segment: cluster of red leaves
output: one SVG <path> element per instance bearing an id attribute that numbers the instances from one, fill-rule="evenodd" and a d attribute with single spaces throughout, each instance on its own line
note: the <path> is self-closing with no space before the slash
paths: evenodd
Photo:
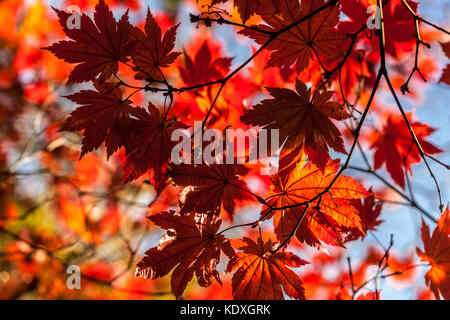
<path id="1" fill-rule="evenodd" d="M 171 288 L 176 297 L 180 297 L 195 274 L 200 287 L 212 286 L 213 280 L 222 283 L 217 267 L 223 252 L 229 259 L 225 273 L 234 272 L 232 283 L 233 296 L 237 299 L 283 299 L 285 295 L 298 299 L 305 299 L 303 283 L 293 269 L 308 263 L 292 253 L 278 250 L 293 236 L 312 247 L 327 245 L 344 247 L 346 242 L 365 237 L 366 233 L 380 224 L 381 204 L 375 201 L 375 196 L 354 179 L 340 174 L 340 160 L 333 160 L 330 149 L 342 154 L 347 154 L 339 124 L 352 117 L 346 99 L 335 94 L 342 77 L 346 88 L 339 91 L 359 96 L 354 91 L 362 77 L 372 78 L 364 86 L 371 85 L 380 50 L 377 37 L 360 36 L 368 19 L 367 8 L 371 1 L 345 1 L 341 3 L 309 0 L 234 0 L 234 4 L 244 24 L 257 14 L 262 22 L 239 32 L 265 47 L 268 61 L 260 62 L 255 57 L 255 64 L 265 68 L 277 68 L 277 75 L 265 74 L 256 85 L 242 76 L 227 78 L 233 59 L 221 57 L 208 41 L 200 41 L 195 55 L 184 51 L 184 65 L 173 68 L 181 53 L 174 51 L 178 26 L 171 26 L 164 32 L 149 9 L 143 29 L 131 24 L 127 12 L 117 21 L 106 2 L 102 0 L 96 6 L 93 20 L 83 13 L 80 29 L 68 29 L 67 24 L 70 13 L 55 9 L 64 32 L 71 40 L 59 41 L 46 49 L 59 58 L 76 65 L 70 74 L 68 85 L 92 81 L 93 89 L 76 92 L 66 98 L 80 105 L 63 124 L 61 131 L 83 131 L 81 157 L 105 145 L 108 158 L 124 148 L 123 183 L 129 183 L 147 175 L 158 194 L 169 184 L 179 189 L 178 209 L 159 212 L 150 216 L 150 221 L 167 231 L 157 247 L 151 248 L 137 265 L 137 274 L 145 278 L 157 279 L 171 273 Z M 243 178 L 249 175 L 259 177 L 255 166 L 223 164 L 174 165 L 170 158 L 174 143 L 171 139 L 173 130 L 188 127 L 187 122 L 201 117 L 209 120 L 208 124 L 223 130 L 231 124 L 244 128 L 248 125 L 279 130 L 282 147 L 278 173 L 271 176 L 271 186 L 266 198 L 251 191 Z M 405 171 L 411 172 L 410 165 L 420 162 L 421 156 L 403 119 L 389 114 L 386 126 L 373 137 L 375 170 L 384 163 L 396 183 L 404 187 Z M 219 218 L 225 212 L 231 220 L 242 200 L 262 204 L 261 221 L 272 218 L 277 242 L 259 236 L 256 241 L 247 238 L 228 240 L 220 229 L 222 222 Z M 384 18 L 387 35 L 386 52 L 394 57 L 412 51 L 415 38 L 414 20 L 400 1 L 390 1 Z M 425 139 L 435 130 L 425 124 L 413 121 L 411 125 L 426 154 L 435 154 L 442 151 Z M 137 106 L 131 98 L 141 92 L 162 93 L 165 107 L 157 107 L 156 99 L 145 108 Z M 436 294 L 438 289 L 446 296 L 448 277 L 438 274 L 445 271 L 431 269 L 427 279 Z M 272 84 L 267 90 L 271 97 L 244 111 L 242 101 L 257 95 L 264 84 Z M 219 97 L 229 80 L 239 92 L 233 93 L 235 99 Z M 175 89 L 168 75 L 177 70 L 183 86 Z M 426 255 L 441 267 L 427 242 L 424 237 Z M 369 49 L 347 53 L 356 43 Z M 122 73 L 130 75 L 135 86 L 121 80 Z M 295 91 L 284 87 L 293 79 Z M 185 101 L 177 95 L 185 92 L 189 94 Z M 212 0 L 212 5 L 228 2 L 224 0 Z M 418 5 L 412 1 L 407 1 L 415 11 Z M 341 12 L 350 19 L 340 22 Z M 355 73 L 351 66 L 361 66 L 360 71 Z M 220 11 L 208 11 L 212 15 L 220 15 Z M 218 90 L 211 84 L 222 84 Z M 339 68 L 339 77 L 333 74 Z"/>

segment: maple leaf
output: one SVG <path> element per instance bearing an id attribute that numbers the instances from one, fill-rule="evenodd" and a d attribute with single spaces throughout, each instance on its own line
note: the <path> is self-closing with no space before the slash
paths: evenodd
<path id="1" fill-rule="evenodd" d="M 246 192 L 247 188 L 245 183 L 238 178 L 244 175 L 249 171 L 243 165 L 219 164 L 215 164 L 209 165 L 205 164 L 195 165 L 182 164 L 172 166 L 170 172 L 173 179 L 173 183 L 178 186 L 184 187 L 181 197 L 181 213 L 196 212 L 211 215 L 219 215 L 222 206 L 228 214 L 233 215 L 235 210 L 235 200 L 240 200 L 251 199 L 251 196 Z"/>
<path id="2" fill-rule="evenodd" d="M 377 292 L 370 292 L 361 294 L 356 297 L 356 300 L 380 300 L 380 292 L 376 291 Z"/>
<path id="3" fill-rule="evenodd" d="M 300 24 L 281 34 L 267 46 L 268 50 L 274 51 L 266 67 L 271 67 L 276 66 L 281 69 L 290 67 L 295 63 L 297 73 L 302 72 L 313 58 L 315 52 L 320 56 L 327 58 L 336 58 L 345 36 L 336 30 L 335 27 L 339 20 L 339 8 L 335 6 L 324 10 L 310 18 L 307 22 Z M 261 13 L 263 19 L 267 24 L 262 24 L 255 27 L 270 32 L 275 32 L 279 31 L 301 19 L 325 4 L 324 0 L 305 0 L 301 1 L 301 6 L 299 0 L 281 0 L 279 6 L 278 14 L 274 14 L 272 9 Z M 245 29 L 239 32 L 255 40 L 258 44 L 262 45 L 268 41 L 270 35 L 248 29 Z"/>
<path id="4" fill-rule="evenodd" d="M 138 72 L 135 76 L 136 79 L 162 80 L 163 78 L 159 68 L 165 68 L 172 64 L 181 53 L 179 52 L 171 52 L 174 48 L 178 25 L 171 28 L 162 36 L 162 31 L 151 12 L 148 8 L 145 26 L 145 33 L 140 29 L 136 27 L 133 30 L 133 35 L 137 42 L 135 49 L 131 55 L 134 64 Z"/>
<path id="5" fill-rule="evenodd" d="M 273 88 L 267 88 L 274 99 L 267 99 L 255 106 L 250 110 L 246 110 L 241 119 L 244 123 L 255 126 L 259 126 L 269 129 L 279 129 L 280 141 L 282 143 L 286 140 L 283 150 L 293 149 L 304 143 L 306 153 L 312 162 L 321 168 L 325 166 L 329 157 L 328 153 L 329 147 L 333 148 L 335 151 L 346 154 L 343 140 L 340 132 L 330 119 L 331 118 L 338 120 L 346 119 L 351 116 L 336 102 L 329 101 L 334 92 L 330 91 L 324 91 L 317 93 L 313 99 L 311 99 L 311 89 L 307 89 L 306 85 L 300 81 L 296 80 L 296 92 L 289 89 Z"/>
<path id="6" fill-rule="evenodd" d="M 440 82 L 450 85 L 450 66 L 448 63 L 447 65 L 443 71 L 443 72 L 439 81 Z M 447 43 L 441 43 L 441 46 L 447 58 L 450 58 L 450 42 L 445 42 Z"/>
<path id="7" fill-rule="evenodd" d="M 416 37 L 413 17 L 401 1 L 390 1 L 385 5 L 383 5 L 383 21 L 386 38 L 385 48 L 387 53 L 395 57 L 397 56 L 399 50 L 406 51 L 401 48 L 401 44 L 414 41 Z M 345 33 L 351 33 L 355 32 L 366 25 L 372 15 L 372 11 L 367 8 L 377 8 L 377 2 L 370 0 L 340 0 L 341 10 L 349 19 L 340 22 L 338 28 L 341 31 Z M 375 36 L 364 40 L 370 42 L 370 50 L 378 55 L 379 49 L 379 41 Z M 418 2 L 407 0 L 408 5 L 417 13 Z"/>
<path id="8" fill-rule="evenodd" d="M 357 228 L 349 229 L 350 235 L 346 238 L 346 242 L 347 241 L 355 240 L 360 238 L 364 239 L 368 231 L 374 231 L 378 225 L 380 225 L 383 221 L 378 219 L 382 209 L 383 203 L 379 201 L 377 204 L 375 197 L 372 193 L 372 190 L 369 190 L 370 196 L 369 196 L 363 200 L 357 199 L 351 200 L 351 204 L 358 210 L 362 225 L 362 231 Z"/>
<path id="9" fill-rule="evenodd" d="M 211 285 L 213 279 L 221 283 L 216 267 L 220 260 L 220 253 L 223 252 L 230 258 L 235 254 L 229 240 L 222 235 L 217 233 L 222 221 L 212 217 L 207 219 L 196 214 L 182 215 L 174 211 L 170 211 L 150 216 L 149 219 L 154 223 L 164 229 L 168 230 L 165 236 L 161 240 L 159 246 L 149 249 L 137 265 L 136 274 L 142 277 L 154 279 L 162 277 L 166 275 L 174 268 L 171 278 L 172 291 L 176 297 L 180 297 L 183 293 L 188 283 L 193 277 L 195 272 L 198 282 L 201 286 L 206 287 Z"/>
<path id="10" fill-rule="evenodd" d="M 260 0 L 234 0 L 234 5 L 238 8 L 238 12 L 241 18 L 244 23 L 254 14 L 256 13 L 260 5 L 261 5 Z"/>
<path id="11" fill-rule="evenodd" d="M 206 41 L 205 41 L 193 59 L 185 52 L 185 64 L 184 68 L 179 68 L 181 77 L 184 83 L 189 86 L 193 86 L 215 80 L 221 79 L 229 70 L 233 58 L 220 58 L 212 59 L 211 51 Z"/>
<path id="12" fill-rule="evenodd" d="M 279 9 L 281 0 L 234 0 L 234 6 L 237 7 L 238 12 L 244 24 L 252 15 L 257 14 L 265 13 L 267 14 L 271 13 L 275 14 Z M 211 5 L 227 2 L 229 0 L 213 0 Z"/>
<path id="13" fill-rule="evenodd" d="M 131 121 L 130 143 L 126 145 L 126 150 L 127 158 L 123 169 L 124 175 L 124 183 L 132 181 L 136 179 L 150 170 L 154 173 L 151 178 L 154 185 L 159 189 L 163 180 L 163 175 L 166 171 L 171 154 L 172 149 L 176 144 L 170 140 L 173 130 L 184 127 L 180 122 L 172 120 L 167 120 L 161 112 L 149 101 L 148 111 L 142 108 L 134 108 L 133 113 L 134 118 Z"/>
<path id="14" fill-rule="evenodd" d="M 412 174 L 410 165 L 421 161 L 421 157 L 419 151 L 415 145 L 405 121 L 401 115 L 390 115 L 381 133 L 376 131 L 373 133 L 374 141 L 371 148 L 375 149 L 374 158 L 374 165 L 375 169 L 379 169 L 384 163 L 387 170 L 396 183 L 403 187 L 405 184 L 405 176 L 404 168 L 406 159 L 406 169 Z M 429 154 L 436 154 L 443 151 L 424 139 L 436 130 L 424 123 L 411 121 L 412 113 L 408 113 L 407 116 L 416 135 L 424 151 Z"/>
<path id="15" fill-rule="evenodd" d="M 296 148 L 292 150 L 288 150 L 287 153 L 284 148 L 280 153 L 279 161 L 278 165 L 278 169 L 276 173 L 280 176 L 284 176 L 289 174 L 295 167 L 298 162 L 300 161 L 304 161 L 305 154 L 302 143 L 301 145 L 300 145 Z"/>
<path id="16" fill-rule="evenodd" d="M 237 7 L 238 12 L 244 24 L 252 15 L 256 13 L 260 13 L 261 11 L 261 6 L 268 1 L 262 0 L 234 0 L 234 6 Z M 220 3 L 226 2 L 229 0 L 213 0 L 211 5 L 214 5 Z M 278 1 L 280 0 L 275 0 Z"/>
<path id="17" fill-rule="evenodd" d="M 323 196 L 316 200 L 317 195 L 323 192 L 335 178 L 336 173 L 339 169 L 339 160 L 330 160 L 323 171 L 309 161 L 305 166 L 305 159 L 301 160 L 289 174 L 272 176 L 272 185 L 267 201 L 272 207 L 280 208 L 299 204 L 303 205 L 276 211 L 272 213 L 266 208 L 260 215 L 274 218 L 273 222 L 278 241 L 284 240 L 286 236 L 293 232 L 299 220 L 302 219 L 295 235 L 301 241 L 313 246 L 322 244 L 342 245 L 343 239 L 342 234 L 349 228 L 355 228 L 364 233 L 363 227 L 359 213 L 350 200 L 368 197 L 369 193 L 355 180 L 341 174 L 335 182 Z"/>
<path id="18" fill-rule="evenodd" d="M 124 14 L 118 22 L 114 18 L 113 14 L 104 0 L 100 0 L 95 9 L 94 20 L 83 14 L 80 19 L 81 23 L 81 29 L 74 28 L 68 29 L 68 19 L 73 15 L 71 13 L 55 9 L 59 18 L 59 21 L 65 33 L 71 40 L 60 41 L 45 49 L 50 51 L 59 58 L 69 63 L 75 63 L 79 64 L 72 70 L 68 80 L 68 84 L 85 82 L 96 78 L 100 74 L 99 80 L 101 81 L 109 78 L 114 73 L 118 72 L 118 61 L 126 62 L 130 60 L 127 57 L 131 55 L 136 42 L 131 40 L 130 34 L 131 26 L 128 20 L 128 12 Z"/>
<path id="19" fill-rule="evenodd" d="M 429 263 L 431 267 L 424 276 L 427 284 L 433 292 L 436 298 L 439 299 L 441 295 L 446 300 L 450 299 L 450 211 L 448 207 L 438 220 L 438 224 L 430 238 L 430 230 L 422 219 L 422 229 L 421 227 L 422 240 L 424 244 L 424 252 L 418 248 L 416 249 L 418 254 L 422 261 Z"/>
<path id="20" fill-rule="evenodd" d="M 361 78 L 369 78 L 374 77 L 372 68 L 370 68 L 365 58 L 365 54 L 364 50 L 353 50 L 351 54 L 346 59 L 345 63 L 339 71 L 332 74 L 331 78 L 338 83 L 341 88 L 344 92 L 348 100 L 348 96 L 354 94 L 356 89 L 360 84 Z M 343 57 L 338 61 L 342 61 Z"/>
<path id="21" fill-rule="evenodd" d="M 259 236 L 256 242 L 249 238 L 245 237 L 242 239 L 231 240 L 233 247 L 243 251 L 237 253 L 229 262 L 226 272 L 232 272 L 236 270 L 232 278 L 233 298 L 239 300 L 284 300 L 283 290 L 286 295 L 292 298 L 305 300 L 305 297 L 302 282 L 297 274 L 289 268 L 300 267 L 308 263 L 297 256 L 289 252 L 278 252 L 274 254 L 270 253 L 276 244 L 269 239 L 265 243 Z"/>
<path id="22" fill-rule="evenodd" d="M 81 157 L 99 147 L 105 142 L 108 158 L 121 147 L 126 145 L 129 141 L 129 130 L 131 121 L 130 114 L 135 109 L 131 106 L 132 101 L 122 99 L 122 90 L 117 87 L 111 89 L 109 85 L 102 85 L 98 82 L 94 80 L 94 86 L 97 91 L 89 90 L 83 90 L 72 95 L 65 97 L 82 106 L 73 111 L 63 125 L 60 131 L 75 131 L 84 130 L 82 144 Z"/>

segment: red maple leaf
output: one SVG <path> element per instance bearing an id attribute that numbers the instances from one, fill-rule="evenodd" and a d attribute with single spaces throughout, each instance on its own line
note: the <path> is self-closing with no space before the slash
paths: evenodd
<path id="1" fill-rule="evenodd" d="M 215 164 L 209 165 L 205 164 L 195 165 L 181 164 L 183 165 L 173 165 L 171 168 L 171 174 L 175 185 L 184 187 L 181 203 L 181 213 L 197 212 L 212 215 L 219 215 L 222 206 L 228 214 L 233 215 L 235 210 L 235 201 L 240 200 L 251 199 L 250 195 L 246 192 L 247 188 L 244 182 L 239 179 L 239 176 L 245 175 L 249 170 L 242 165 L 220 164 Z"/>
<path id="2" fill-rule="evenodd" d="M 338 83 L 343 92 L 345 97 L 347 97 L 357 92 L 357 88 L 361 85 L 361 79 L 365 78 L 368 79 L 372 77 L 373 80 L 375 78 L 373 69 L 368 64 L 365 58 L 365 50 L 353 50 L 351 54 L 347 58 L 344 64 L 340 70 L 332 74 L 331 78 Z M 342 61 L 344 59 L 344 55 L 341 59 L 338 59 L 338 61 Z"/>
<path id="3" fill-rule="evenodd" d="M 411 42 L 416 38 L 414 22 L 413 18 L 408 9 L 404 6 L 400 0 L 392 0 L 383 6 L 383 18 L 384 28 L 387 40 L 385 44 L 386 52 L 395 57 L 402 43 Z M 376 1 L 364 0 L 340 0 L 341 8 L 342 11 L 350 20 L 341 21 L 339 25 L 338 29 L 346 33 L 351 33 L 355 32 L 366 25 L 372 15 L 372 10 L 368 9 L 372 4 L 372 8 L 376 8 Z M 370 44 L 370 50 L 378 55 L 379 49 L 379 39 L 376 37 L 371 37 L 371 39 L 366 39 Z M 408 0 L 409 5 L 415 12 L 418 6 L 417 2 Z"/>
<path id="4" fill-rule="evenodd" d="M 206 287 L 211 285 L 213 279 L 221 283 L 216 267 L 220 260 L 220 253 L 223 252 L 230 258 L 235 254 L 229 240 L 222 235 L 217 233 L 222 221 L 211 217 L 206 219 L 201 215 L 192 214 L 186 215 L 181 215 L 173 211 L 153 215 L 149 217 L 152 222 L 164 229 L 168 230 L 165 236 L 161 238 L 159 246 L 149 249 L 137 265 L 136 274 L 145 278 L 155 279 L 166 275 L 174 268 L 171 278 L 171 284 L 172 290 L 176 297 L 180 297 L 183 293 L 188 283 L 193 277 L 195 272 L 198 282 L 201 286 Z"/>
<path id="5" fill-rule="evenodd" d="M 305 166 L 305 159 L 301 160 L 289 174 L 273 176 L 271 190 L 266 201 L 273 207 L 278 208 L 289 207 L 284 210 L 275 210 L 272 214 L 270 209 L 263 210 L 262 215 L 270 214 L 267 218 L 274 217 L 273 221 L 277 238 L 281 241 L 295 230 L 297 223 L 302 220 L 295 234 L 298 239 L 312 246 L 316 246 L 321 244 L 342 245 L 343 235 L 348 228 L 355 228 L 364 233 L 359 213 L 350 200 L 367 197 L 369 193 L 355 180 L 341 174 L 328 191 L 318 198 L 318 194 L 323 193 L 333 180 L 339 168 L 339 160 L 330 160 L 323 171 L 309 161 Z M 292 204 L 297 206 L 289 208 Z M 310 203 L 307 209 L 307 202 Z"/>
<path id="6" fill-rule="evenodd" d="M 289 89 L 273 88 L 267 88 L 274 99 L 267 99 L 255 106 L 250 110 L 246 110 L 241 119 L 244 123 L 255 126 L 259 126 L 269 129 L 279 129 L 280 141 L 282 144 L 286 140 L 283 150 L 288 150 L 293 149 L 303 144 L 306 152 L 312 162 L 321 168 L 325 166 L 329 157 L 328 151 L 330 147 L 338 152 L 346 154 L 343 140 L 340 132 L 330 119 L 331 118 L 338 120 L 346 119 L 351 116 L 336 102 L 329 101 L 334 92 L 330 91 L 323 91 L 318 93 L 311 99 L 311 89 L 307 89 L 305 84 L 298 80 L 296 82 L 296 92 Z"/>
<path id="7" fill-rule="evenodd" d="M 131 119 L 130 114 L 135 109 L 131 106 L 132 101 L 122 99 L 122 90 L 117 87 L 111 89 L 109 85 L 102 85 L 98 82 L 94 80 L 94 86 L 97 91 L 89 90 L 83 90 L 67 97 L 72 101 L 82 105 L 72 112 L 62 127 L 60 131 L 75 131 L 84 130 L 82 144 L 81 157 L 99 147 L 105 142 L 108 157 L 110 156 L 121 147 L 127 145 L 129 141 L 129 132 Z"/>
<path id="8" fill-rule="evenodd" d="M 376 202 L 375 196 L 372 194 L 365 199 L 357 199 L 351 200 L 351 204 L 358 210 L 361 221 L 362 227 L 362 231 L 358 228 L 349 229 L 350 235 L 346 239 L 346 241 L 355 240 L 360 238 L 364 239 L 368 231 L 374 231 L 378 225 L 380 225 L 383 221 L 378 219 L 381 213 L 383 202 Z M 372 189 L 368 192 L 372 193 Z"/>
<path id="9" fill-rule="evenodd" d="M 58 42 L 45 49 L 50 51 L 59 58 L 70 63 L 77 63 L 69 77 L 68 83 L 80 83 L 94 79 L 100 74 L 99 80 L 101 81 L 109 78 L 114 73 L 118 72 L 118 61 L 127 62 L 129 57 L 136 43 L 130 39 L 131 26 L 128 20 L 128 12 L 124 14 L 118 22 L 115 20 L 112 12 L 103 0 L 100 0 L 95 9 L 94 20 L 83 14 L 81 17 L 81 29 L 75 28 L 69 29 L 68 19 L 72 16 L 72 13 L 54 9 L 57 13 L 61 25 L 66 35 L 73 40 Z"/>
<path id="10" fill-rule="evenodd" d="M 163 80 L 160 68 L 165 68 L 172 64 L 180 54 L 180 52 L 171 52 L 174 48 L 178 25 L 171 28 L 162 36 L 161 29 L 149 9 L 148 9 L 145 27 L 145 33 L 140 29 L 136 27 L 134 28 L 133 36 L 136 40 L 137 44 L 131 56 L 134 64 L 138 72 L 135 76 L 136 79 Z"/>
<path id="11" fill-rule="evenodd" d="M 205 83 L 222 78 L 229 70 L 233 58 L 222 58 L 212 59 L 211 51 L 206 41 L 205 41 L 193 59 L 185 52 L 185 64 L 184 68 L 179 68 L 181 77 L 184 83 L 189 86 L 193 86 Z"/>
<path id="12" fill-rule="evenodd" d="M 424 276 L 427 284 L 433 292 L 436 298 L 439 299 L 441 295 L 446 300 L 450 299 L 450 211 L 448 207 L 438 220 L 438 224 L 430 238 L 430 230 L 423 220 L 421 232 L 422 234 L 422 240 L 424 244 L 424 252 L 417 247 L 417 252 L 422 261 L 428 262 L 431 267 Z"/>
<path id="13" fill-rule="evenodd" d="M 373 131 L 374 141 L 371 148 L 375 149 L 374 158 L 374 165 L 375 169 L 380 168 L 385 163 L 387 170 L 396 183 L 403 187 L 405 184 L 405 174 L 404 166 L 412 174 L 410 165 L 421 161 L 421 157 L 419 151 L 414 143 L 413 139 L 405 122 L 401 115 L 391 115 L 387 121 L 381 132 Z M 424 151 L 429 154 L 436 154 L 443 151 L 424 139 L 436 130 L 424 123 L 411 121 L 412 117 L 412 113 L 408 113 L 408 117 L 412 127 Z"/>
<path id="14" fill-rule="evenodd" d="M 238 300 L 284 300 L 283 290 L 288 297 L 305 300 L 305 297 L 302 282 L 297 274 L 289 268 L 297 268 L 308 263 L 297 256 L 289 252 L 278 252 L 274 254 L 270 253 L 276 244 L 269 239 L 265 243 L 259 236 L 256 242 L 249 238 L 245 237 L 242 239 L 231 240 L 233 247 L 243 251 L 237 253 L 229 262 L 226 272 L 232 272 L 236 270 L 232 279 L 233 297 Z"/>
<path id="15" fill-rule="evenodd" d="M 150 170 L 154 174 L 150 176 L 153 184 L 158 188 L 162 186 L 161 184 L 164 180 L 164 174 L 168 166 L 172 149 L 176 143 L 171 141 L 171 135 L 174 130 L 183 126 L 180 122 L 166 119 L 162 113 L 150 102 L 148 106 L 148 111 L 143 108 L 134 108 L 133 113 L 134 118 L 131 120 L 130 129 L 130 142 L 126 147 L 126 152 L 127 156 L 125 165 L 123 169 L 125 183 L 132 181 L 143 175 Z"/>
<path id="16" fill-rule="evenodd" d="M 450 66 L 448 63 L 443 71 L 440 79 L 439 82 L 445 83 L 449 85 L 450 85 Z M 450 58 L 450 42 L 445 42 L 447 43 L 441 43 L 441 46 L 447 58 Z"/>
<path id="17" fill-rule="evenodd" d="M 276 66 L 281 69 L 291 67 L 295 62 L 297 73 L 299 73 L 305 69 L 313 58 L 315 53 L 326 58 L 336 58 L 339 51 L 335 48 L 341 48 L 346 35 L 339 33 L 335 28 L 339 20 L 339 10 L 337 5 L 323 10 L 304 23 L 301 23 L 295 27 L 281 34 L 267 46 L 267 49 L 274 51 L 266 67 L 271 67 Z M 325 4 L 324 0 L 305 0 L 301 1 L 301 6 L 299 0 L 281 0 L 279 6 L 278 14 L 274 14 L 273 9 L 268 10 L 261 13 L 263 19 L 267 24 L 262 24 L 257 26 L 259 29 L 270 32 L 275 32 L 279 31 L 301 19 Z M 245 29 L 239 32 L 255 40 L 258 44 L 262 45 L 269 39 L 269 35 L 249 29 Z M 270 2 L 266 5 L 270 6 Z"/>

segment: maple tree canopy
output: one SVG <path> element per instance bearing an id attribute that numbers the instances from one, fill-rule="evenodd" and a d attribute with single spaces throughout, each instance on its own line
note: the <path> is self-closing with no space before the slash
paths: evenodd
<path id="1" fill-rule="evenodd" d="M 46 1 L 0 0 L 0 245 L 0 299 L 29 298 L 46 299 L 128 299 L 145 298 L 269 300 L 278 299 L 378 299 L 385 297 L 450 299 L 450 246 L 448 105 L 450 78 L 450 48 L 448 23 L 435 12 L 444 12 L 445 4 L 407 0 L 179 0 L 145 4 L 138 0 L 58 1 L 58 8 L 51 8 Z M 68 266 L 79 266 L 84 289 L 70 291 L 66 284 Z M 215 161 L 203 161 L 206 153 Z"/>

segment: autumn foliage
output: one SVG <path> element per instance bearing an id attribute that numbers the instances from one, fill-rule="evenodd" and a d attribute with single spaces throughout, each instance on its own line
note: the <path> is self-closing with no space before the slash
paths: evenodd
<path id="1" fill-rule="evenodd" d="M 62 7 L 50 8 L 42 0 L 30 5 L 20 0 L 0 1 L 0 18 L 9 27 L 0 31 L 0 298 L 129 299 L 155 298 L 204 299 L 380 299 L 397 287 L 408 288 L 410 299 L 450 299 L 450 212 L 448 208 L 448 123 L 437 118 L 449 116 L 447 108 L 424 110 L 435 102 L 427 89 L 440 90 L 441 103 L 448 103 L 450 45 L 448 28 L 423 15 L 420 0 L 179 0 L 150 9 L 133 0 L 63 1 Z M 173 162 L 174 133 L 183 132 L 191 144 L 181 152 L 185 159 L 197 159 L 197 150 L 208 148 L 208 141 L 197 141 L 193 122 L 201 123 L 200 134 L 210 127 L 223 135 L 221 152 L 227 157 L 228 128 L 278 130 L 280 148 L 256 164 L 250 161 L 251 145 L 232 153 L 233 163 Z M 66 286 L 67 267 L 75 265 L 81 267 L 82 289 L 72 290 Z M 65 10 L 75 4 L 82 14 Z M 259 133 L 253 138 L 260 143 L 265 138 Z M 395 246 L 399 238 L 403 249 Z M 412 235 L 404 245 L 408 232 Z"/>

